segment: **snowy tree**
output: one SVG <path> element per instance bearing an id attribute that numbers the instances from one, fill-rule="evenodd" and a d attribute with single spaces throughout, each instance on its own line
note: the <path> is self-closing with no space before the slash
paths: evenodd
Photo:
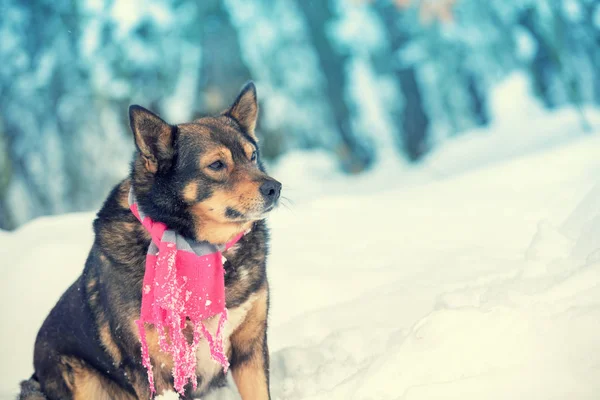
<path id="1" fill-rule="evenodd" d="M 579 110 L 582 127 L 587 127 L 586 106 L 600 103 L 600 3 L 596 0 L 491 0 L 486 2 L 470 0 L 223 0 L 189 1 L 37 0 L 26 2 L 4 0 L 0 22 L 2 68 L 0 74 L 0 228 L 12 228 L 38 215 L 97 208 L 111 186 L 126 174 L 133 147 L 127 121 L 127 105 L 137 103 L 152 109 L 171 122 L 180 122 L 224 109 L 245 81 L 252 78 L 257 83 L 262 111 L 259 125 L 264 156 L 271 161 L 294 149 L 321 149 L 331 154 L 345 172 L 358 173 L 385 159 L 400 158 L 402 162 L 418 162 L 444 138 L 495 121 L 489 102 L 491 88 L 516 70 L 526 75 L 536 96 L 548 109 L 569 105 Z"/>

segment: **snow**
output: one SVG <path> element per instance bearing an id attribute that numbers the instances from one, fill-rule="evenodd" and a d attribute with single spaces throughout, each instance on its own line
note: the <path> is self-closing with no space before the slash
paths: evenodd
<path id="1" fill-rule="evenodd" d="M 136 1 L 120 2 L 115 2 L 112 6 L 111 13 L 114 21 L 118 22 L 118 29 L 122 37 L 127 34 L 140 24 L 143 19 L 148 18 L 160 26 L 168 26 L 173 19 L 173 15 L 167 4 L 160 2 L 151 4 L 137 0 Z"/>
<path id="2" fill-rule="evenodd" d="M 338 43 L 335 44 L 340 47 L 341 52 L 351 53 L 356 51 L 366 57 L 374 50 L 381 50 L 381 47 L 387 42 L 385 34 L 374 10 L 365 4 L 359 6 L 343 0 L 332 3 L 337 18 L 332 21 L 327 27 L 328 36 Z"/>
<path id="3" fill-rule="evenodd" d="M 165 118 L 170 121 L 188 121 L 193 119 L 192 111 L 195 106 L 194 102 L 195 98 L 194 95 L 198 86 L 199 72 L 201 68 L 202 48 L 188 43 L 181 44 L 188 49 L 181 52 L 181 67 L 184 71 L 176 84 L 174 93 L 164 99 Z"/>
<path id="4" fill-rule="evenodd" d="M 261 129 L 268 132 L 284 132 L 286 148 L 297 148 L 299 143 L 303 143 L 302 147 L 324 147 L 330 149 L 337 145 L 338 138 L 331 106 L 327 100 L 325 83 L 326 77 L 319 63 L 319 56 L 310 38 L 310 31 L 299 7 L 295 2 L 286 1 L 266 2 L 250 2 L 242 0 L 226 0 L 224 4 L 232 24 L 237 32 L 242 58 L 257 86 L 261 99 L 261 107 L 270 112 L 262 114 Z"/>
<path id="5" fill-rule="evenodd" d="M 583 11 L 580 4 L 576 1 L 572 0 L 563 0 L 562 6 L 564 10 L 564 13 L 571 22 L 581 23 L 583 16 Z"/>
<path id="6" fill-rule="evenodd" d="M 575 110 L 565 109 L 550 114 L 523 102 L 517 109 L 508 103 L 495 108 L 501 116 L 487 131 L 472 131 L 446 142 L 418 167 L 379 164 L 369 173 L 354 177 L 343 176 L 324 153 L 292 153 L 271 169 L 284 184 L 285 205 L 271 215 L 272 251 L 269 261 L 271 304 L 269 339 L 273 398 L 282 400 L 391 399 L 420 400 L 443 399 L 595 399 L 600 389 L 600 289 L 600 135 L 583 133 Z M 0 363 L 0 398 L 14 398 L 18 381 L 30 376 L 34 337 L 49 309 L 80 272 L 92 242 L 92 212 L 36 219 L 12 233 L 0 232 L 0 258 L 5 265 L 0 294 L 4 329 L 0 347 L 5 362 Z M 207 399 L 237 399 L 234 388 L 224 388 Z M 503 96 L 515 95 L 522 84 L 516 80 Z M 598 131 L 597 111 L 587 114 L 593 127 Z M 170 392 L 162 400 L 178 398 Z"/>
<path id="7" fill-rule="evenodd" d="M 596 6 L 594 9 L 592 18 L 594 26 L 599 29 L 600 25 L 600 5 L 596 5 Z"/>
<path id="8" fill-rule="evenodd" d="M 514 34 L 516 46 L 516 55 L 524 62 L 532 62 L 536 54 L 539 50 L 538 48 L 538 44 L 533 36 L 530 32 L 520 26 L 514 29 Z"/>

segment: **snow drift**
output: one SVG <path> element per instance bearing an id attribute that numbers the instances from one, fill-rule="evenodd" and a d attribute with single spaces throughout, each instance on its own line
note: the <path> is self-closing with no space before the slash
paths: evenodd
<path id="1" fill-rule="evenodd" d="M 600 137 L 590 136 L 578 139 L 565 136 L 561 146 L 531 154 L 531 148 L 499 149 L 498 140 L 474 142 L 475 157 L 468 161 L 463 153 L 460 168 L 452 169 L 459 152 L 448 145 L 417 170 L 381 165 L 369 176 L 353 179 L 330 174 L 328 164 L 316 155 L 291 157 L 274 172 L 284 183 L 284 195 L 294 201 L 271 216 L 272 248 L 269 267 L 272 294 L 269 338 L 272 357 L 272 390 L 274 399 L 395 399 L 418 400 L 445 399 L 595 399 L 600 391 L 600 236 Z M 0 232 L 0 253 L 4 276 L 0 290 L 3 329 L 0 344 L 0 398 L 13 398 L 19 381 L 32 373 L 32 352 L 36 332 L 55 301 L 80 272 L 93 238 L 91 229 L 92 213 L 37 219 L 13 233 Z M 233 388 L 224 388 L 210 399 L 238 399 Z M 560 118 L 546 121 L 570 132 L 576 131 Z M 479 160 L 481 153 L 503 154 L 502 159 Z M 295 170 L 301 166 L 305 168 L 300 180 Z M 507 140 L 507 146 L 519 147 Z"/>

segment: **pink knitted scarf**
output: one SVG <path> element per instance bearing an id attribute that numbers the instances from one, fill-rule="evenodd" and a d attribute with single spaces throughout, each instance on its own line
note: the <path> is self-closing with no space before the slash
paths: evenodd
<path id="1" fill-rule="evenodd" d="M 141 211 L 131 190 L 129 196 L 130 209 L 152 236 L 152 240 L 146 258 L 145 274 L 143 279 L 142 300 L 140 319 L 136 321 L 139 331 L 141 344 L 142 362 L 147 370 L 150 388 L 152 395 L 156 394 L 151 361 L 146 338 L 147 325 L 152 324 L 157 331 L 160 351 L 172 355 L 173 361 L 174 389 L 184 396 L 184 386 L 190 381 L 195 391 L 197 386 L 196 365 L 196 351 L 202 337 L 207 340 L 212 358 L 223 366 L 226 373 L 229 363 L 223 347 L 223 328 L 227 318 L 227 310 L 225 304 L 224 270 L 222 252 L 233 246 L 245 233 L 240 233 L 232 240 L 223 246 L 215 246 L 205 242 L 197 242 L 184 237 L 166 227 L 164 223 L 154 221 Z M 214 337 L 208 330 L 203 321 L 214 316 L 219 316 L 218 326 Z M 183 331 L 186 325 L 191 326 L 193 333 L 191 343 L 187 340 Z"/>

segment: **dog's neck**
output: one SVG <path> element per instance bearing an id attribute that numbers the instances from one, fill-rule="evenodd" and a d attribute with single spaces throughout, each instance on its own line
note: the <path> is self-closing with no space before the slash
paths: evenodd
<path id="1" fill-rule="evenodd" d="M 158 219 L 158 221 L 165 223 L 169 229 L 172 229 L 182 236 L 197 242 L 206 242 L 218 246 L 226 244 L 241 233 L 251 230 L 254 221 L 224 223 L 220 222 L 214 221 L 207 217 L 202 219 L 198 218 L 196 213 L 188 213 L 188 218 L 170 218 L 171 223 Z M 126 202 L 130 208 L 135 202 L 139 208 L 140 206 L 132 184 L 129 188 Z M 141 207 L 139 211 L 144 211 Z"/>
<path id="2" fill-rule="evenodd" d="M 196 240 L 203 241 L 208 241 L 209 243 L 218 244 L 226 243 L 241 232 L 246 232 L 252 228 L 254 221 L 225 223 L 214 221 L 206 217 L 201 218 L 192 213 L 191 216 L 194 220 Z"/>

